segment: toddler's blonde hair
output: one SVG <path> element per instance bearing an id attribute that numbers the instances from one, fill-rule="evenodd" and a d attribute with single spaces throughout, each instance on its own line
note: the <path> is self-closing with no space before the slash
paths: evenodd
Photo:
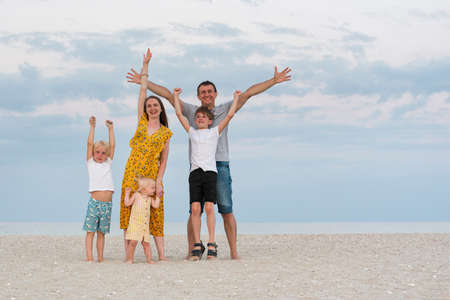
<path id="1" fill-rule="evenodd" d="M 140 192 L 143 187 L 149 184 L 153 184 L 157 183 L 153 179 L 149 177 L 139 176 L 138 178 L 137 176 L 138 189 L 136 190 Z"/>

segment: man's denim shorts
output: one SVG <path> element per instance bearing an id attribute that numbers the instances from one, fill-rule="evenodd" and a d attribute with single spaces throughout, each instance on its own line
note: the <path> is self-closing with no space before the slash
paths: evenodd
<path id="1" fill-rule="evenodd" d="M 111 201 L 107 202 L 99 201 L 94 199 L 90 197 L 87 210 L 85 219 L 83 229 L 88 232 L 95 232 L 99 231 L 105 234 L 110 232 L 111 215 L 112 205 Z"/>
<path id="2" fill-rule="evenodd" d="M 232 205 L 233 207 L 232 198 L 232 182 L 229 165 L 229 161 L 216 161 L 216 167 L 218 172 L 217 177 L 216 193 L 217 197 L 217 201 L 216 201 L 218 208 L 219 213 L 224 214 L 233 213 Z M 203 211 L 204 201 L 202 204 L 202 213 Z M 191 208 L 188 212 L 191 213 Z"/>

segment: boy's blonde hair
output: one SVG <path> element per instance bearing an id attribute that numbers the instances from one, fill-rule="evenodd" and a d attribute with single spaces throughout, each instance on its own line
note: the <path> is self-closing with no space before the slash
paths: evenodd
<path id="1" fill-rule="evenodd" d="M 92 149 L 93 153 L 94 153 L 95 149 L 100 146 L 102 146 L 106 148 L 107 156 L 111 155 L 110 154 L 110 146 L 108 142 L 101 140 L 95 142 Z"/>
<path id="2" fill-rule="evenodd" d="M 153 179 L 149 177 L 140 176 L 138 177 L 137 178 L 138 187 L 137 191 L 141 191 L 141 189 L 145 186 L 149 184 L 153 184 L 157 183 Z"/>

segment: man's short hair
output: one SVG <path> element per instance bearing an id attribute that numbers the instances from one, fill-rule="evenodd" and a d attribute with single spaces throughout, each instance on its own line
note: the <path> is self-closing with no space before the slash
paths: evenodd
<path id="1" fill-rule="evenodd" d="M 210 120 L 214 120 L 214 116 L 210 109 L 207 108 L 209 107 L 204 106 L 200 106 L 195 112 L 195 117 L 198 113 L 202 113 L 206 115 Z"/>
<path id="2" fill-rule="evenodd" d="M 206 80 L 208 81 L 204 81 L 199 84 L 197 88 L 197 95 L 199 95 L 199 90 L 201 86 L 205 86 L 209 85 L 213 86 L 215 94 L 216 92 L 217 94 L 217 90 L 216 87 L 213 82 Z"/>

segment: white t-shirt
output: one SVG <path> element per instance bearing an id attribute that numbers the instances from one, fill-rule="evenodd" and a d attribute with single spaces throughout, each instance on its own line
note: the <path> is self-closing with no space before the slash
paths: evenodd
<path id="1" fill-rule="evenodd" d="M 204 171 L 213 171 L 217 173 L 215 156 L 219 137 L 218 126 L 208 129 L 197 129 L 190 127 L 189 133 L 189 137 L 191 144 L 191 172 L 196 169 L 200 168 Z"/>
<path id="2" fill-rule="evenodd" d="M 112 161 L 109 157 L 102 163 L 98 163 L 91 157 L 87 162 L 88 173 L 89 177 L 89 192 L 100 191 L 114 191 L 114 188 L 111 165 L 112 167 Z"/>

